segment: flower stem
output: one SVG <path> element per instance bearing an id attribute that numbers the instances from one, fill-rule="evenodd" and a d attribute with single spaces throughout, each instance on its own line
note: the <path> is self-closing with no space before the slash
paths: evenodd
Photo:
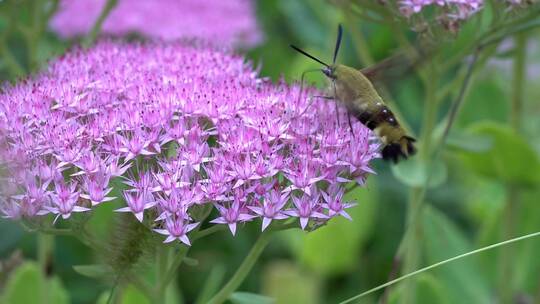
<path id="1" fill-rule="evenodd" d="M 42 233 L 37 233 L 37 246 L 38 251 L 37 256 L 38 260 L 41 270 L 41 277 L 46 278 L 51 271 L 54 242 L 54 236 Z M 38 292 L 39 292 L 42 299 L 48 299 L 50 295 L 49 294 L 49 290 L 43 286 Z"/>
<path id="2" fill-rule="evenodd" d="M 37 233 L 38 251 L 38 261 L 43 273 L 47 273 L 50 266 L 54 244 L 54 236 L 43 233 Z"/>
<path id="3" fill-rule="evenodd" d="M 515 36 L 515 53 L 513 71 L 513 78 L 510 119 L 510 125 L 518 134 L 521 127 L 521 116 L 523 104 L 523 97 L 525 78 L 525 71 L 527 38 L 525 33 L 521 33 Z M 499 295 L 501 303 L 509 303 L 513 300 L 514 287 L 510 282 L 514 282 L 515 273 L 512 264 L 512 257 L 515 252 L 514 248 L 508 247 L 503 247 L 499 257 L 500 261 L 499 278 Z M 506 204 L 502 212 L 503 220 L 501 230 L 502 238 L 510 238 L 515 234 L 519 205 L 520 190 L 514 185 L 506 184 L 507 195 Z"/>
<path id="4" fill-rule="evenodd" d="M 425 196 L 425 190 L 428 186 L 427 183 L 422 187 L 413 187 L 408 205 L 407 222 L 407 228 L 404 237 L 405 241 L 403 265 L 403 272 L 408 273 L 418 269 L 420 262 L 420 255 L 419 250 L 421 246 L 422 230 L 421 221 L 416 218 L 416 215 L 420 213 Z M 421 74 L 426 91 L 425 100 L 425 106 L 421 137 L 421 146 L 419 150 L 419 156 L 422 161 L 428 163 L 431 155 L 432 143 L 432 135 L 436 120 L 438 105 L 436 98 L 436 90 L 438 81 L 438 74 L 431 64 L 426 73 Z M 416 287 L 414 281 L 409 281 L 404 288 L 403 303 L 416 303 Z"/>
<path id="5" fill-rule="evenodd" d="M 98 18 L 94 24 L 91 30 L 85 39 L 83 43 L 84 47 L 88 47 L 90 46 L 96 41 L 97 37 L 101 30 L 101 28 L 104 22 L 113 8 L 117 5 L 118 1 L 119 0 L 107 0 L 107 1 L 100 14 Z"/>
<path id="6" fill-rule="evenodd" d="M 404 235 L 401 240 L 396 254 L 394 258 L 394 268 L 391 273 L 390 280 L 396 278 L 391 274 L 396 274 L 404 256 L 406 247 L 409 243 L 408 240 L 413 233 L 415 223 L 420 220 L 418 219 L 430 179 L 432 172 L 431 164 L 437 160 L 440 154 L 459 111 L 460 107 L 464 100 L 468 88 L 472 78 L 472 74 L 477 63 L 481 49 L 477 49 L 474 54 L 466 73 L 461 88 L 448 113 L 446 119 L 446 125 L 443 134 L 435 148 L 432 159 L 427 168 L 427 176 L 425 185 L 418 192 L 411 196 L 411 201 L 416 203 L 408 209 L 412 212 L 408 217 L 407 224 Z M 385 290 L 382 301 L 384 302 L 390 290 Z M 412 252 L 409 257 L 412 262 L 414 255 Z"/>
<path id="7" fill-rule="evenodd" d="M 527 37 L 525 33 L 519 33 L 515 38 L 516 49 L 515 53 L 513 71 L 513 82 L 512 86 L 513 90 L 512 94 L 510 120 L 511 125 L 514 130 L 519 131 L 521 127 L 521 116 L 523 105 L 523 101 L 524 85 L 526 80 L 525 77 Z"/>
<path id="8" fill-rule="evenodd" d="M 228 298 L 241 284 L 246 277 L 265 248 L 269 242 L 271 234 L 272 233 L 268 230 L 261 234 L 242 263 L 239 267 L 235 273 L 228 282 L 213 298 L 208 301 L 209 304 L 217 304 L 225 302 Z"/>
<path id="9" fill-rule="evenodd" d="M 227 226 L 223 225 L 215 225 L 200 231 L 197 231 L 192 238 L 193 243 L 194 241 L 212 234 L 216 232 L 222 231 L 227 229 Z"/>
<path id="10" fill-rule="evenodd" d="M 181 264 L 185 257 L 189 249 L 189 247 L 185 245 L 182 245 L 179 249 L 175 256 L 174 256 L 172 264 L 170 265 L 168 269 L 163 275 L 163 279 L 160 284 L 160 287 L 158 288 L 158 292 L 164 292 L 170 283 L 176 276 L 176 272 L 178 268 Z"/>
<path id="11" fill-rule="evenodd" d="M 128 271 L 120 274 L 119 279 L 124 280 L 124 279 L 128 282 L 134 286 L 144 294 L 146 295 L 148 299 L 153 299 L 155 298 L 155 294 L 154 290 L 151 285 L 146 282 L 142 277 L 130 270 Z M 121 280 L 116 284 L 122 284 Z"/>
<path id="12" fill-rule="evenodd" d="M 167 270 L 168 263 L 168 248 L 164 246 L 158 246 L 156 254 L 156 278 L 157 282 L 155 298 L 156 302 L 160 303 L 164 303 L 166 299 L 165 298 L 166 295 L 165 290 L 169 282 L 165 283 Z M 170 279 L 167 280 L 170 281 Z"/>

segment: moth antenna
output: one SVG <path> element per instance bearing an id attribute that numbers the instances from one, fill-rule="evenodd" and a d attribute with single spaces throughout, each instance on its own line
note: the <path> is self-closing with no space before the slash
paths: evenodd
<path id="1" fill-rule="evenodd" d="M 291 45 L 289 46 L 298 52 L 306 56 L 323 65 L 326 67 L 328 67 L 330 66 L 319 59 L 297 47 L 293 45 Z"/>
<path id="2" fill-rule="evenodd" d="M 338 34 L 334 51 L 333 62 L 333 64 L 335 64 L 339 50 L 342 38 L 342 27 L 340 23 L 338 26 Z"/>

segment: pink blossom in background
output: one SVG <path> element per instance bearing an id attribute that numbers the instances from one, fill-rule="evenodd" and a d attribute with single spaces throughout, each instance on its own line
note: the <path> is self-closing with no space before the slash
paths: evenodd
<path id="1" fill-rule="evenodd" d="M 47 71 L 12 86 L 4 86 L 0 98 L 0 165 L 1 179 L 0 212 L 4 217 L 29 219 L 51 213 L 55 219 L 69 220 L 76 213 L 87 214 L 104 204 L 116 204 L 116 212 L 129 212 L 140 222 L 154 222 L 155 231 L 166 236 L 166 242 L 177 240 L 190 245 L 187 234 L 199 225 L 191 211 L 201 205 L 212 206 L 217 212 L 208 221 L 217 225 L 226 225 L 234 235 L 240 224 L 249 221 L 260 221 L 261 229 L 290 218 L 297 218 L 302 228 L 307 228 L 310 223 L 319 224 L 337 216 L 349 217 L 345 210 L 353 205 L 343 199 L 344 187 L 351 179 L 362 185 L 367 174 L 371 173 L 369 162 L 379 156 L 371 132 L 356 120 L 350 130 L 345 109 L 340 109 L 339 120 L 333 103 L 309 98 L 316 93 L 313 89 L 299 96 L 299 86 L 282 83 L 274 84 L 262 78 L 243 57 L 203 46 L 190 46 L 180 43 L 125 44 L 112 42 L 102 42 L 88 50 L 75 49 L 51 62 Z M 122 191 L 111 191 L 118 184 L 123 184 Z"/>
<path id="2" fill-rule="evenodd" d="M 118 0 L 117 6 L 112 10 L 102 26 L 102 33 L 115 36 L 120 36 L 132 33 L 137 33 L 149 38 L 154 38 L 166 40 L 173 40 L 181 38 L 197 38 L 206 40 L 222 46 L 242 46 L 247 47 L 256 45 L 261 41 L 262 35 L 256 21 L 254 2 L 247 0 L 158 0 Z M 67 38 L 84 35 L 89 32 L 99 15 L 107 0 L 61 0 L 58 11 L 52 19 L 50 27 L 62 37 Z"/>
<path id="3" fill-rule="evenodd" d="M 407 17 L 411 17 L 412 15 L 420 13 L 425 7 L 431 6 L 435 6 L 443 9 L 443 17 L 453 20 L 462 20 L 467 19 L 481 9 L 483 5 L 483 0 L 399 0 L 398 2 L 400 7 L 401 13 Z"/>

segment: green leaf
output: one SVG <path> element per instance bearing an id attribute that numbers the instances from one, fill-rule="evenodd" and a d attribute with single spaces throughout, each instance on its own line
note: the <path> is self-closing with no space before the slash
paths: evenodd
<path id="1" fill-rule="evenodd" d="M 449 148 L 457 149 L 458 150 L 468 152 L 474 152 L 476 153 L 485 152 L 491 149 L 493 145 L 493 139 L 488 136 L 468 133 L 462 132 L 452 131 L 449 135 L 446 142 Z"/>
<path id="2" fill-rule="evenodd" d="M 412 187 L 422 187 L 426 185 L 428 177 L 429 179 L 429 183 L 428 187 L 432 188 L 443 184 L 447 178 L 447 169 L 445 163 L 440 160 L 435 161 L 430 168 L 428 168 L 427 164 L 419 159 L 417 156 L 403 161 L 391 167 L 393 173 L 396 178 L 406 185 Z M 429 169 L 431 169 L 431 174 L 429 174 Z"/>
<path id="3" fill-rule="evenodd" d="M 423 225 L 424 237 L 423 241 L 425 248 L 424 252 L 427 259 L 427 264 L 432 264 L 472 250 L 470 242 L 458 228 L 445 215 L 434 209 L 426 206 L 423 216 Z M 485 278 L 478 268 L 478 262 L 475 257 L 470 257 L 448 266 L 442 267 L 432 271 L 431 273 L 438 278 L 448 291 L 448 298 L 451 303 L 490 303 L 491 297 Z"/>
<path id="4" fill-rule="evenodd" d="M 448 292 L 446 288 L 437 277 L 431 274 L 427 273 L 422 273 L 416 278 L 416 282 L 417 294 L 416 296 L 419 303 L 427 303 L 450 304 L 448 296 Z M 403 290 L 404 285 L 400 285 L 398 288 L 392 289 L 388 298 L 388 303 L 393 304 L 397 304 L 401 303 Z"/>
<path id="5" fill-rule="evenodd" d="M 225 276 L 226 270 L 225 266 L 222 264 L 218 264 L 213 267 L 205 282 L 203 287 L 199 293 L 196 303 L 200 304 L 205 303 L 216 293 L 217 293 L 223 280 Z"/>
<path id="6" fill-rule="evenodd" d="M 499 214 L 504 205 L 506 198 L 506 193 L 504 188 L 499 182 L 489 179 L 479 178 L 474 175 L 467 175 L 460 179 L 463 190 L 466 194 L 463 199 L 465 209 L 471 220 L 481 225 L 485 224 L 495 215 Z M 497 221 L 496 226 L 500 225 Z"/>
<path id="7" fill-rule="evenodd" d="M 128 286 L 128 287 L 124 289 L 122 293 L 122 297 L 120 303 L 125 304 L 149 304 L 152 302 L 146 298 L 146 295 L 139 290 L 131 285 Z"/>
<path id="8" fill-rule="evenodd" d="M 108 265 L 98 264 L 94 264 L 96 265 L 79 265 L 73 266 L 73 269 L 78 273 L 85 276 L 92 278 L 102 278 L 108 276 L 112 276 L 114 272 L 113 271 Z"/>
<path id="9" fill-rule="evenodd" d="M 538 283 L 540 280 L 540 259 L 538 259 L 538 252 L 540 252 L 540 241 L 529 241 L 514 245 L 516 247 L 513 251 L 516 255 L 512 257 L 515 261 L 515 286 L 520 290 L 524 290 L 532 294 L 538 293 Z M 519 220 L 516 224 L 518 224 L 517 230 L 519 235 L 524 235 L 539 230 L 540 216 L 540 212 L 538 212 L 538 199 L 540 196 L 540 189 L 522 191 L 520 194 L 521 201 L 519 206 L 520 212 L 518 216 Z"/>
<path id="10" fill-rule="evenodd" d="M 497 179 L 510 184 L 526 186 L 534 186 L 540 184 L 540 162 L 538 156 L 526 139 L 508 127 L 503 125 L 489 122 L 483 122 L 475 125 L 470 129 L 473 134 L 477 134 L 483 136 L 489 136 L 493 141 L 493 147 L 486 153 L 478 153 L 464 152 L 462 156 L 463 162 L 472 170 L 478 174 L 488 177 Z"/>
<path id="11" fill-rule="evenodd" d="M 234 292 L 229 298 L 233 303 L 238 304 L 268 304 L 275 303 L 275 300 L 269 297 L 264 296 L 257 294 L 246 292 Z"/>
<path id="12" fill-rule="evenodd" d="M 9 304 L 46 303 L 42 297 L 42 293 L 45 289 L 45 282 L 38 265 L 32 262 L 26 262 L 16 269 L 10 277 L 6 285 L 2 303 Z"/>
<path id="13" fill-rule="evenodd" d="M 417 280 L 417 295 L 419 299 L 426 303 L 436 303 L 441 304 L 450 303 L 445 285 L 441 283 L 441 282 L 437 277 L 432 275 L 428 273 L 423 273 Z"/>
<path id="14" fill-rule="evenodd" d="M 12 273 L 7 282 L 4 291 L 4 295 L 0 299 L 0 303 L 11 304 L 41 303 L 70 304 L 69 295 L 58 277 L 53 277 L 47 280 L 40 270 L 39 265 L 33 262 L 26 262 L 20 266 Z"/>
<path id="15" fill-rule="evenodd" d="M 375 217 L 376 205 L 377 200 L 373 197 L 376 192 L 371 189 L 357 187 L 345 196 L 345 201 L 353 201 L 359 204 L 346 210 L 354 220 L 350 221 L 342 217 L 338 217 L 331 220 L 324 226 L 312 232 L 306 233 L 302 231 L 297 231 L 288 234 L 290 243 L 293 243 L 293 251 L 304 265 L 320 274 L 331 275 L 335 275 L 348 272 L 352 269 L 357 262 L 358 257 L 361 253 L 362 247 L 366 240 L 372 231 Z"/>
<path id="16" fill-rule="evenodd" d="M 178 283 L 177 285 L 175 280 L 169 284 L 165 292 L 166 292 L 166 296 L 165 303 L 163 304 L 182 304 L 184 303 L 184 299 L 178 287 Z"/>
<path id="17" fill-rule="evenodd" d="M 507 217 L 511 216 L 514 220 L 511 226 L 513 236 L 524 235 L 535 232 L 539 230 L 540 214 L 537 210 L 538 208 L 538 199 L 540 196 L 540 189 L 524 189 L 519 192 L 519 201 L 511 201 L 516 205 L 510 209 L 515 213 L 511 214 L 508 213 L 509 209 L 503 208 L 497 208 L 482 220 L 482 225 L 478 234 L 477 247 L 482 247 L 502 241 L 501 230 L 501 223 L 505 221 Z M 512 247 L 506 249 L 510 252 L 509 256 L 512 261 L 512 277 L 508 284 L 512 284 L 512 289 L 524 293 L 533 294 L 537 291 L 540 274 L 537 269 L 540 269 L 540 261 L 537 257 L 540 249 L 540 242 L 534 240 L 530 240 L 510 245 Z M 491 280 L 491 284 L 495 286 L 502 270 L 498 267 L 493 267 L 501 261 L 501 250 L 496 250 L 483 254 L 481 262 L 482 267 L 481 272 L 486 274 Z"/>
<path id="18" fill-rule="evenodd" d="M 96 302 L 96 304 L 108 304 L 110 303 L 107 303 L 109 298 L 109 292 L 111 291 L 103 291 L 99 296 Z"/>
<path id="19" fill-rule="evenodd" d="M 58 277 L 53 277 L 47 281 L 49 299 L 49 303 L 62 304 L 68 304 L 70 303 L 69 294 Z"/>
<path id="20" fill-rule="evenodd" d="M 503 89 L 504 85 L 503 81 L 500 76 L 495 75 L 488 78 L 475 79 L 474 84 L 471 88 L 464 101 L 463 106 L 457 119 L 456 124 L 457 127 L 464 127 L 482 120 L 489 120 L 501 122 L 505 122 L 507 118 L 508 108 L 507 95 L 505 90 Z"/>
<path id="21" fill-rule="evenodd" d="M 262 286 L 263 294 L 275 299 L 276 303 L 285 304 L 307 303 L 314 304 L 321 303 L 321 294 L 320 283 L 313 274 L 305 273 L 300 270 L 296 265 L 286 261 L 270 262 L 263 271 Z"/>

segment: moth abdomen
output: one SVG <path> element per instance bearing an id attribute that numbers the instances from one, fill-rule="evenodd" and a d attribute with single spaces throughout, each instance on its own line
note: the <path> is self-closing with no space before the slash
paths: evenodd
<path id="1" fill-rule="evenodd" d="M 397 163 L 401 157 L 405 159 L 412 155 L 416 154 L 416 150 L 414 146 L 415 139 L 411 137 L 407 136 L 402 136 L 398 141 L 392 142 L 388 144 L 383 148 L 381 153 L 384 160 L 391 160 L 395 163 Z"/>
<path id="2" fill-rule="evenodd" d="M 380 138 L 384 145 L 384 146 L 381 152 L 383 159 L 397 162 L 402 158 L 406 159 L 417 151 L 414 146 L 415 139 L 407 135 L 403 128 L 399 124 L 391 110 L 381 103 L 377 103 L 371 107 L 367 106 L 359 106 L 356 104 L 348 107 L 350 114 L 356 118 L 363 124 L 371 130 Z"/>
<path id="3" fill-rule="evenodd" d="M 372 107 L 356 106 L 348 107 L 349 113 L 356 118 L 363 124 L 371 130 L 375 129 L 384 123 L 388 123 L 390 126 L 399 128 L 400 127 L 392 112 L 384 105 L 376 105 Z"/>

